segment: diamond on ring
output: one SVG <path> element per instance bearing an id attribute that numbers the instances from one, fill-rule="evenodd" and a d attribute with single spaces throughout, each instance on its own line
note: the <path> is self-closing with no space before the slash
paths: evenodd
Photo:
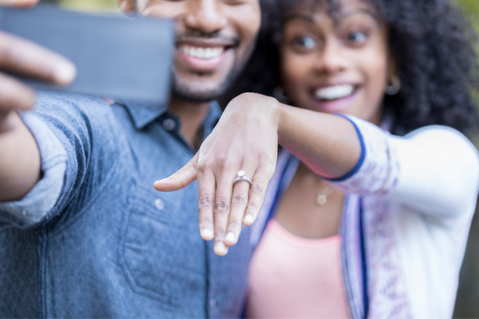
<path id="1" fill-rule="evenodd" d="M 241 181 L 245 181 L 248 182 L 251 187 L 253 183 L 251 179 L 246 176 L 246 172 L 244 170 L 240 170 L 237 172 L 237 176 L 233 181 L 233 187 L 237 182 Z"/>

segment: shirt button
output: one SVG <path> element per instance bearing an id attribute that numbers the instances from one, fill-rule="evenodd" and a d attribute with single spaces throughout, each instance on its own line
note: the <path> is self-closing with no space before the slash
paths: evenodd
<path id="1" fill-rule="evenodd" d="M 213 298 L 211 298 L 209 302 L 210 303 L 210 307 L 213 308 L 217 307 L 216 306 L 216 300 Z"/>
<path id="2" fill-rule="evenodd" d="M 171 131 L 175 129 L 176 127 L 176 123 L 173 119 L 169 118 L 167 119 L 165 119 L 163 123 L 163 128 L 167 131 Z"/>
<path id="3" fill-rule="evenodd" d="M 160 199 L 158 197 L 155 201 L 155 205 L 157 209 L 161 211 L 162 209 L 163 211 L 165 204 L 164 206 L 164 202 Z"/>

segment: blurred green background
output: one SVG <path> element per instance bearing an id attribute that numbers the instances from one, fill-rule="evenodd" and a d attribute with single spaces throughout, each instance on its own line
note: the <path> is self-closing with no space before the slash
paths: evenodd
<path id="1" fill-rule="evenodd" d="M 472 227 L 465 258 L 460 278 L 460 282 L 454 316 L 454 318 L 479 318 L 479 208 L 476 212 Z M 106 11 L 118 11 L 118 0 L 43 0 L 44 3 L 54 3 L 63 6 L 80 10 Z M 475 29 L 479 32 L 479 0 L 454 0 L 463 8 L 466 15 L 470 20 Z M 475 143 L 479 147 L 479 136 L 471 136 L 471 138 Z"/>
<path id="2" fill-rule="evenodd" d="M 74 8 L 81 10 L 85 10 L 102 11 L 106 10 L 110 11 L 111 10 L 118 10 L 118 0 L 42 0 L 41 3 L 50 3 L 59 4 L 62 6 Z"/>

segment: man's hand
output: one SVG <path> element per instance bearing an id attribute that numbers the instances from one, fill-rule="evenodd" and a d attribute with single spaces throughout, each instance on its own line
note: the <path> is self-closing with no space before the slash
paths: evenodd
<path id="1" fill-rule="evenodd" d="M 12 72 L 52 83 L 59 85 L 66 85 L 73 81 L 76 73 L 74 65 L 64 58 L 27 40 L 23 40 L 8 34 L 0 32 L 0 70 Z M 33 107 L 35 100 L 33 91 L 15 79 L 0 72 L 0 131 L 2 131 L 2 120 L 10 111 L 17 110 L 27 110 Z"/>
<path id="2" fill-rule="evenodd" d="M 38 181 L 40 177 L 40 159 L 38 147 L 33 137 L 18 116 L 17 110 L 25 111 L 30 109 L 34 106 L 35 98 L 34 92 L 19 81 L 1 72 L 4 71 L 11 72 L 59 85 L 67 85 L 74 80 L 76 73 L 74 65 L 66 59 L 29 41 L 21 39 L 6 33 L 0 32 L 0 201 L 20 200 Z M 0 5 L 6 5 L 20 7 L 27 7 L 36 4 L 39 0 L 0 0 Z"/>

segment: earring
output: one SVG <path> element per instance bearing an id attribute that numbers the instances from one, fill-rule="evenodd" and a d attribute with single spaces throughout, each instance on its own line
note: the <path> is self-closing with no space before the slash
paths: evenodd
<path id="1" fill-rule="evenodd" d="M 392 83 L 388 83 L 385 90 L 385 94 L 392 96 L 397 94 L 400 91 L 401 87 L 401 82 L 398 76 L 394 76 L 391 82 Z"/>

